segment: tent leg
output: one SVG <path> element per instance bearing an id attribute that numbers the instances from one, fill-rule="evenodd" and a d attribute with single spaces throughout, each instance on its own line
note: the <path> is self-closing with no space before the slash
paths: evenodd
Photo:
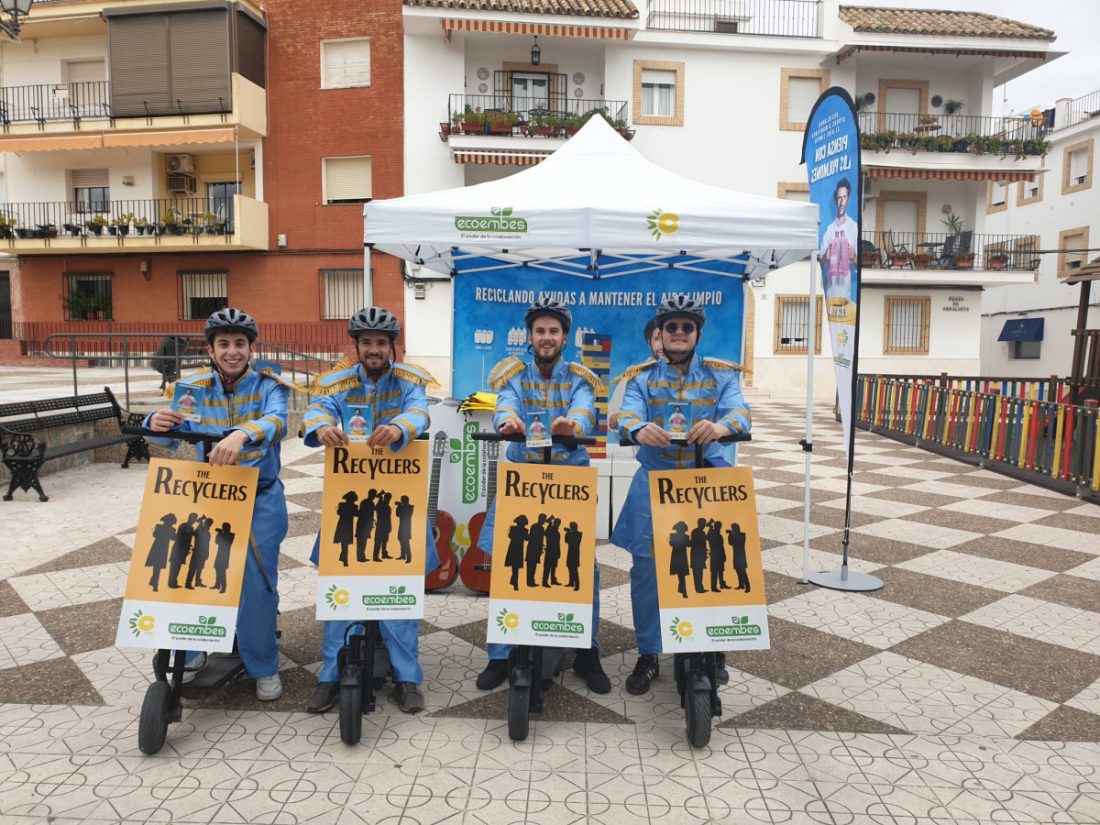
<path id="1" fill-rule="evenodd" d="M 808 298 L 807 372 L 805 437 L 802 442 L 805 464 L 803 545 L 803 584 L 809 583 L 809 541 L 811 510 L 811 501 L 813 414 L 814 376 L 816 342 L 818 333 L 817 328 L 816 306 L 818 271 L 817 251 L 810 254 Z"/>
<path id="2" fill-rule="evenodd" d="M 363 306 L 373 306 L 372 294 L 371 245 L 367 243 L 364 247 L 363 289 Z"/>

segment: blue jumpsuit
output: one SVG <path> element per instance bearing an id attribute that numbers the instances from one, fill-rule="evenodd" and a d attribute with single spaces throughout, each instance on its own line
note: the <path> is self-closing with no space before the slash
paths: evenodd
<path id="1" fill-rule="evenodd" d="M 289 388 L 294 388 L 277 375 L 277 366 L 260 363 L 248 366 L 230 394 L 225 392 L 220 377 L 212 368 L 201 370 L 180 380 L 206 388 L 201 408 L 202 424 L 185 421 L 174 430 L 225 435 L 234 430 L 242 430 L 250 436 L 240 454 L 238 465 L 259 467 L 260 472 L 237 620 L 237 641 L 241 659 L 249 676 L 257 679 L 278 673 L 279 659 L 276 622 L 278 604 L 278 570 L 279 548 L 289 526 L 283 485 L 279 478 L 281 441 L 286 432 Z M 182 443 L 176 439 L 148 437 L 149 442 L 175 449 Z M 205 461 L 205 446 L 196 444 L 198 459 Z M 172 398 L 174 384 L 166 390 L 167 397 Z M 150 415 L 144 421 L 149 426 Z"/>
<path id="2" fill-rule="evenodd" d="M 490 387 L 498 394 L 492 424 L 497 431 L 509 418 L 515 417 L 524 422 L 527 411 L 540 409 L 546 411 L 547 425 L 558 417 L 565 417 L 572 421 L 576 436 L 589 436 L 596 426 L 595 392 L 607 393 L 603 384 L 587 367 L 560 359 L 547 380 L 533 362 L 526 364 L 512 355 L 495 365 L 489 376 Z M 551 463 L 573 466 L 589 466 L 589 457 L 584 447 L 570 449 L 562 445 L 552 445 Z M 511 442 L 505 455 L 509 461 L 521 463 L 543 463 L 543 449 L 528 449 L 524 442 Z M 495 505 L 489 511 L 483 524 L 479 544 L 487 554 L 492 555 L 495 511 Z M 596 564 L 594 576 L 593 611 L 591 646 L 596 650 L 599 621 L 599 566 Z M 488 649 L 490 659 L 506 659 L 513 645 L 490 643 Z"/>
<path id="3" fill-rule="evenodd" d="M 664 427 L 665 403 L 674 400 L 692 402 L 693 421 L 710 420 L 724 424 L 733 433 L 750 431 L 750 413 L 740 390 L 739 366 L 729 361 L 695 355 L 685 376 L 664 360 L 646 362 L 628 370 L 620 377 L 628 380 L 619 422 L 621 434 L 630 435 L 652 422 Z M 633 614 L 639 654 L 659 654 L 661 646 L 648 471 L 694 467 L 694 446 L 674 444 L 663 448 L 640 445 L 636 455 L 641 465 L 635 474 L 610 540 L 632 554 L 631 591 Z M 704 448 L 704 461 L 709 466 L 727 466 L 721 444 L 713 441 Z"/>
<path id="4" fill-rule="evenodd" d="M 402 430 L 402 437 L 390 447 L 395 453 L 428 429 L 430 423 L 425 387 L 436 383 L 428 373 L 418 368 L 392 362 L 376 382 L 369 379 L 360 364 L 342 362 L 318 377 L 310 391 L 317 397 L 304 414 L 304 439 L 307 446 L 320 447 L 316 432 L 324 426 L 339 426 L 346 409 L 356 407 L 373 409 L 373 425 L 394 424 Z M 380 631 L 385 642 L 393 671 L 393 681 L 419 684 L 424 680 L 418 657 L 419 619 L 379 621 Z M 323 666 L 318 675 L 318 682 L 336 682 L 339 678 L 337 655 L 345 640 L 346 631 L 355 621 L 325 621 L 323 631 Z M 426 572 L 430 572 L 440 565 L 430 528 L 425 532 L 428 537 Z M 316 566 L 319 556 L 319 534 L 314 543 L 311 560 Z"/>

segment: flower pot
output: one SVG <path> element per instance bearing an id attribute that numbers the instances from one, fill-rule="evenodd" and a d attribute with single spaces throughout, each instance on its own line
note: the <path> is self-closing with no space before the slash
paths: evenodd
<path id="1" fill-rule="evenodd" d="M 927 256 L 918 256 L 913 259 L 914 266 L 916 269 L 923 270 L 928 268 L 932 259 Z"/>
<path id="2" fill-rule="evenodd" d="M 955 262 L 955 268 L 960 269 L 972 269 L 974 262 L 973 257 L 956 257 Z"/>
<path id="3" fill-rule="evenodd" d="M 891 266 L 898 267 L 907 267 L 910 262 L 910 258 L 907 256 L 901 255 L 903 256 L 891 256 L 890 260 L 891 262 Z"/>
<path id="4" fill-rule="evenodd" d="M 488 127 L 489 134 L 510 136 L 513 132 L 513 125 L 508 123 L 490 123 Z"/>
<path id="5" fill-rule="evenodd" d="M 20 227 L 15 229 L 16 237 L 20 239 L 27 239 L 31 237 L 31 230 L 27 228 Z"/>
<path id="6" fill-rule="evenodd" d="M 875 268 L 880 266 L 881 260 L 878 253 L 867 252 L 861 254 L 861 265 L 866 268 Z"/>
<path id="7" fill-rule="evenodd" d="M 554 135 L 557 130 L 557 127 L 547 126 L 532 126 L 528 128 L 528 134 L 549 137 Z"/>
<path id="8" fill-rule="evenodd" d="M 1007 264 L 1007 259 L 995 259 L 991 258 L 986 260 L 986 268 L 990 270 L 1002 270 L 1006 268 Z"/>
<path id="9" fill-rule="evenodd" d="M 98 236 L 102 236 L 104 228 L 103 225 L 91 222 L 86 223 L 87 228 L 92 235 Z"/>

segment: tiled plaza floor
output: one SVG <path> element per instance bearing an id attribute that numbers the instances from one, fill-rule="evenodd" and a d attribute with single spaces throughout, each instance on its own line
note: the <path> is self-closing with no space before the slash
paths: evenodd
<path id="1" fill-rule="evenodd" d="M 341 744 L 336 713 L 314 716 L 301 712 L 319 662 L 320 627 L 313 617 L 315 574 L 305 561 L 319 523 L 320 457 L 289 441 L 283 455 L 292 521 L 280 568 L 285 697 L 261 708 L 244 681 L 188 706 L 160 755 L 145 757 L 137 749 L 137 712 L 151 675 L 150 652 L 112 646 L 143 477 L 143 469 L 94 464 L 48 477 L 49 504 L 23 494 L 0 508 L 0 823 L 472 823 L 821 823 L 825 825 L 976 825 L 980 823 L 1100 823 L 1100 508 L 862 432 L 858 436 L 851 566 L 887 582 L 877 593 L 853 594 L 802 585 L 802 409 L 761 399 L 754 407 L 754 442 L 742 448 L 741 461 L 755 466 L 773 649 L 731 656 L 731 682 L 721 692 L 725 713 L 707 749 L 689 748 L 667 659 L 651 693 L 635 698 L 622 686 L 635 661 L 626 554 L 610 546 L 601 547 L 604 663 L 614 685 L 609 696 L 593 695 L 568 671 L 523 744 L 507 739 L 504 692 L 480 693 L 472 681 L 484 663 L 485 602 L 457 585 L 429 598 L 420 641 L 427 711 L 407 717 L 387 698 L 365 721 L 359 746 Z M 810 569 L 838 569 L 844 498 L 844 460 L 839 429 L 823 410 L 816 423 Z"/>

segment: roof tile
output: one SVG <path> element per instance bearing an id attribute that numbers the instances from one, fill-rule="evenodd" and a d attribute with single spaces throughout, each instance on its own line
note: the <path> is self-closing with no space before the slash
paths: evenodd
<path id="1" fill-rule="evenodd" d="M 634 19 L 638 17 L 638 10 L 630 0 L 404 0 L 404 5 L 409 6 L 455 10 L 562 15 L 572 16 Z"/>
<path id="2" fill-rule="evenodd" d="M 840 6 L 840 18 L 858 32 L 950 36 L 1054 40 L 1056 36 L 1053 31 L 1006 18 L 984 13 L 941 10 L 853 6 Z"/>

